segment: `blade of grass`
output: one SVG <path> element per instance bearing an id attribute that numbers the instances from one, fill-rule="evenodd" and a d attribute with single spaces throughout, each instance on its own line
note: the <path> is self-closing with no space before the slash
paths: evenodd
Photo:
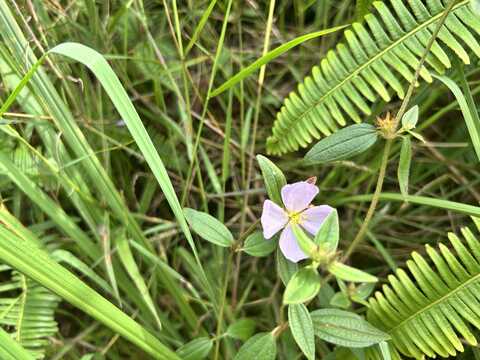
<path id="1" fill-rule="evenodd" d="M 378 200 L 389 201 L 410 202 L 413 204 L 424 205 L 432 207 L 451 211 L 472 216 L 480 217 L 480 207 L 461 203 L 452 201 L 433 198 L 424 196 L 408 195 L 404 196 L 398 193 L 381 193 Z M 372 200 L 373 194 L 366 194 L 364 195 L 359 195 L 348 197 L 333 201 L 332 204 L 336 206 L 353 202 L 364 202 Z"/>
<path id="2" fill-rule="evenodd" d="M 33 360 L 34 358 L 19 344 L 14 340 L 13 340 L 11 336 L 0 327 L 0 358 L 3 360 Z"/>
<path id="3" fill-rule="evenodd" d="M 151 297 L 147 286 L 142 276 L 136 263 L 130 248 L 125 232 L 121 232 L 116 238 L 117 247 L 117 251 L 122 262 L 127 272 L 130 276 L 134 282 L 139 291 L 141 296 L 150 310 L 156 322 L 159 329 L 161 330 L 162 326 L 161 322 L 154 303 Z"/>
<path id="4" fill-rule="evenodd" d="M 460 88 L 453 80 L 445 76 L 437 75 L 432 75 L 446 85 L 454 95 L 457 100 L 465 121 L 472 143 L 478 159 L 480 160 L 480 119 L 477 111 L 467 82 L 462 67 L 460 73 L 460 80 L 464 93 Z"/>
<path id="5" fill-rule="evenodd" d="M 157 359 L 180 359 L 169 349 L 144 328 L 104 298 L 66 269 L 51 258 L 48 253 L 38 247 L 33 240 L 18 237 L 16 234 L 6 229 L 5 225 L 0 227 L 0 259 L 17 270 L 40 284 L 110 328 L 114 331 L 132 342 Z"/>
<path id="6" fill-rule="evenodd" d="M 118 78 L 104 57 L 93 49 L 78 43 L 63 43 L 50 50 L 50 53 L 60 54 L 80 62 L 91 70 L 102 85 L 124 121 L 131 134 L 135 140 L 159 184 L 191 248 L 198 265 L 199 271 L 199 275 L 206 277 L 197 252 L 196 247 L 191 234 L 178 199 L 163 162 L 160 157 L 138 114 Z"/>
<path id="7" fill-rule="evenodd" d="M 196 42 L 206 23 L 217 1 L 218 0 L 211 0 L 207 8 L 203 13 L 201 18 L 188 44 L 185 49 L 185 56 L 187 55 L 193 46 Z"/>
<path id="8" fill-rule="evenodd" d="M 301 44 L 306 41 L 332 33 L 342 29 L 348 26 L 348 24 L 315 32 L 298 37 L 268 52 L 254 62 L 243 69 L 220 86 L 211 92 L 210 97 L 215 97 L 236 84 L 237 83 L 274 59 L 291 49 Z"/>

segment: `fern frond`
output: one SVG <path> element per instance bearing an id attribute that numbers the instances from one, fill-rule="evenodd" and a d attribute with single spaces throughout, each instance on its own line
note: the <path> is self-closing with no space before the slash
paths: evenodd
<path id="1" fill-rule="evenodd" d="M 54 313 L 59 303 L 60 299 L 49 291 L 16 271 L 12 271 L 6 266 L 2 266 L 1 271 L 11 271 L 12 276 L 10 281 L 4 282 L 0 285 L 0 293 L 4 294 L 0 299 L 0 326 L 4 327 L 16 341 L 26 349 L 37 359 L 44 359 L 46 349 L 50 343 L 48 338 L 55 335 L 58 331 L 58 326 L 54 318 Z"/>
<path id="2" fill-rule="evenodd" d="M 418 359 L 437 356 L 448 357 L 464 351 L 463 340 L 470 345 L 478 345 L 471 327 L 480 329 L 480 243 L 469 228 L 463 228 L 461 231 L 466 241 L 466 245 L 453 233 L 447 234 L 454 251 L 453 253 L 446 245 L 440 244 L 438 250 L 426 244 L 426 252 L 432 263 L 432 266 L 417 252 L 412 252 L 412 258 L 406 262 L 410 275 L 400 268 L 395 274 L 388 277 L 389 284 L 383 286 L 382 292 L 377 292 L 369 301 L 368 320 L 380 329 L 390 334 L 395 348 L 404 355 Z"/>
<path id="3" fill-rule="evenodd" d="M 330 50 L 327 54 L 298 87 L 297 92 L 293 92 L 286 98 L 273 126 L 272 134 L 267 140 L 267 149 L 269 153 L 278 154 L 296 150 L 300 147 L 305 147 L 315 139 L 331 134 L 351 120 L 358 123 L 365 116 L 371 113 L 370 104 L 381 98 L 385 101 L 390 101 L 394 93 L 400 98 L 404 97 L 406 84 L 412 81 L 421 57 L 433 32 L 445 9 L 446 0 L 388 0 L 374 2 L 374 11 L 366 16 L 362 23 L 355 23 L 344 32 L 345 42 L 337 45 L 335 50 Z M 470 62 L 469 51 L 480 57 L 480 45 L 477 39 L 480 32 L 480 20 L 469 7 L 470 0 L 463 0 L 458 2 L 447 17 L 426 59 L 426 65 L 421 69 L 420 78 L 428 82 L 432 81 L 431 71 L 442 73 L 451 66 L 449 51 L 454 54 L 467 64 Z"/>

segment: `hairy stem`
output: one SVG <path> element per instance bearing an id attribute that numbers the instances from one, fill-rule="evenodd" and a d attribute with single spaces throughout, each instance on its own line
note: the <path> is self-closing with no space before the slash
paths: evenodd
<path id="1" fill-rule="evenodd" d="M 344 255 L 342 261 L 346 261 L 363 240 L 368 229 L 369 224 L 375 212 L 383 186 L 390 152 L 392 145 L 394 139 L 387 139 L 384 149 L 383 155 L 376 186 L 367 214 L 363 223 L 354 239 L 351 243 Z M 394 128 L 397 129 L 403 116 L 407 109 L 410 100 L 413 94 L 414 88 L 419 78 L 421 69 L 431 48 L 434 43 L 436 38 L 448 15 L 458 1 L 459 0 L 452 0 L 447 6 L 430 38 L 428 43 L 416 69 L 414 78 L 410 84 L 405 97 L 402 102 L 401 106 L 394 119 Z"/>

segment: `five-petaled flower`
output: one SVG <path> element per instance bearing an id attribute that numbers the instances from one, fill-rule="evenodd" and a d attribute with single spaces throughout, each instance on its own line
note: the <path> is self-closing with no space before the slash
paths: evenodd
<path id="1" fill-rule="evenodd" d="M 283 229 L 280 238 L 279 244 L 282 252 L 286 258 L 293 262 L 297 262 L 308 257 L 300 248 L 292 230 L 292 225 L 299 225 L 310 234 L 315 236 L 324 221 L 333 209 L 333 208 L 327 205 L 315 206 L 309 205 L 319 191 L 318 187 L 305 181 L 284 185 L 281 190 L 281 196 L 285 209 L 270 200 L 264 200 L 261 222 L 263 229 L 263 234 L 265 239 L 270 239 L 278 232 Z"/>

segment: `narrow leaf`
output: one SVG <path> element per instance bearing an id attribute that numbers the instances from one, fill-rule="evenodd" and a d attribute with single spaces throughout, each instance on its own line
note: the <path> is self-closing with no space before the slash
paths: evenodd
<path id="1" fill-rule="evenodd" d="M 370 124 L 362 123 L 348 126 L 321 140 L 308 151 L 304 159 L 310 164 L 319 164 L 346 159 L 348 159 L 362 153 L 372 146 L 376 142 L 378 135 L 375 127 Z"/>
<path id="2" fill-rule="evenodd" d="M 321 280 L 319 275 L 316 269 L 309 267 L 304 267 L 296 272 L 293 276 L 288 283 L 284 293 L 283 300 L 284 304 L 298 304 L 306 302 L 310 300 L 317 295 L 320 289 L 321 284 Z"/>
<path id="3" fill-rule="evenodd" d="M 214 244 L 224 247 L 228 247 L 232 245 L 234 241 L 233 236 L 226 226 L 209 214 L 185 207 L 184 212 L 188 222 L 192 228 L 194 232 L 204 239 Z"/>
<path id="4" fill-rule="evenodd" d="M 400 189 L 401 193 L 404 197 L 408 195 L 408 191 L 410 171 L 411 162 L 412 154 L 412 146 L 411 141 L 409 136 L 405 136 L 403 139 L 400 154 L 400 158 L 397 173 L 399 184 Z"/>
<path id="5" fill-rule="evenodd" d="M 388 343 L 385 341 L 381 341 L 378 345 L 383 358 L 383 360 L 392 360 L 391 355 Z"/>
<path id="6" fill-rule="evenodd" d="M 19 344 L 11 337 L 11 335 L 6 332 L 0 327 L 0 358 L 3 360 L 34 360 L 34 358 Z"/>
<path id="7" fill-rule="evenodd" d="M 466 97 L 468 93 L 464 94 L 458 85 L 454 81 L 447 77 L 438 75 L 432 75 L 438 79 L 442 82 L 448 87 L 455 97 L 458 103 L 464 118 L 472 143 L 478 159 L 480 160 L 480 119 L 477 111 L 474 105 L 467 101 Z M 465 93 L 465 91 L 469 90 L 468 84 L 465 85 L 464 83 L 463 89 Z M 461 81 L 465 83 L 466 81 L 463 75 Z"/>
<path id="8" fill-rule="evenodd" d="M 328 271 L 336 277 L 342 280 L 352 282 L 363 282 L 368 283 L 373 282 L 377 282 L 378 278 L 363 271 L 349 266 L 339 262 L 335 261 L 328 266 Z"/>
<path id="9" fill-rule="evenodd" d="M 88 47 L 78 43 L 67 43 L 59 44 L 48 52 L 59 54 L 75 60 L 87 66 L 95 75 L 106 91 L 126 125 L 152 171 L 160 186 L 193 252 L 200 270 L 200 275 L 204 277 L 204 272 L 199 259 L 195 245 L 184 216 L 178 199 L 163 162 L 157 152 L 154 145 L 129 97 L 117 76 L 103 56 L 96 51 Z"/>
<path id="10" fill-rule="evenodd" d="M 257 160 L 259 164 L 261 170 L 265 185 L 267 193 L 269 198 L 280 206 L 283 206 L 283 202 L 281 196 L 281 191 L 282 187 L 286 185 L 286 179 L 284 175 L 280 169 L 272 162 L 267 158 L 261 155 L 257 155 Z"/>
<path id="11" fill-rule="evenodd" d="M 59 296 L 105 325 L 109 327 L 115 332 L 136 344 L 155 358 L 162 359 L 179 359 L 176 355 L 144 328 L 80 280 L 74 275 L 51 258 L 49 254 L 36 246 L 35 242 L 19 237 L 14 233 L 7 230 L 4 226 L 0 226 L 0 260 L 9 265 Z"/>
<path id="12" fill-rule="evenodd" d="M 211 97 L 215 97 L 224 91 L 228 89 L 258 69 L 292 48 L 306 41 L 328 34 L 335 32 L 344 28 L 349 25 L 343 25 L 315 32 L 298 37 L 272 50 L 242 70 L 216 89 L 211 92 Z"/>
<path id="13" fill-rule="evenodd" d="M 154 303 L 150 295 L 147 285 L 146 285 L 142 275 L 139 270 L 132 253 L 125 233 L 123 232 L 118 234 L 116 241 L 117 249 L 118 254 L 123 265 L 139 291 L 142 298 L 149 309 L 154 318 L 159 329 L 163 328 L 162 327 L 161 322 Z"/>
<path id="14" fill-rule="evenodd" d="M 302 304 L 293 304 L 288 306 L 288 321 L 289 327 L 296 342 L 308 360 L 315 360 L 315 344 L 313 323 L 307 308 Z"/>
<path id="15" fill-rule="evenodd" d="M 356 314 L 347 311 L 335 309 L 320 309 L 311 313 L 311 317 L 313 322 L 315 335 L 323 340 L 340 346 L 356 348 L 367 347 L 378 343 L 382 341 L 389 340 L 390 336 L 374 327 L 360 316 Z"/>

